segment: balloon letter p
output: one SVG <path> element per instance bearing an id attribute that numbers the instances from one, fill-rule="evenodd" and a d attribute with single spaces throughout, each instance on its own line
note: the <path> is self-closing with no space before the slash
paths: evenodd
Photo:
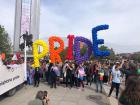
<path id="1" fill-rule="evenodd" d="M 43 56 L 47 55 L 48 51 L 48 45 L 46 44 L 47 43 L 42 40 L 36 40 L 33 44 L 33 52 L 34 62 L 33 67 L 35 67 L 35 68 L 40 66 L 39 61 L 39 59 L 45 57 Z M 42 46 L 43 50 L 41 53 L 38 53 L 38 46 Z"/>

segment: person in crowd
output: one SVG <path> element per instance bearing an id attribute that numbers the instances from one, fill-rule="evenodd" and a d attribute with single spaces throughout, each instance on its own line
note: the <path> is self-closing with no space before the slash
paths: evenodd
<path id="1" fill-rule="evenodd" d="M 68 63 L 66 66 L 65 70 L 66 82 L 66 86 L 67 88 L 70 81 L 70 88 L 72 88 L 72 67 L 71 63 Z"/>
<path id="2" fill-rule="evenodd" d="M 50 103 L 50 99 L 48 97 L 47 91 L 42 92 L 44 91 L 38 91 L 36 96 L 35 99 L 29 102 L 28 105 L 52 105 Z"/>
<path id="3" fill-rule="evenodd" d="M 87 63 L 85 72 L 86 74 L 86 83 L 87 81 L 86 85 L 88 85 L 90 81 L 90 84 L 91 84 L 93 76 L 92 67 L 91 65 L 93 64 L 88 64 Z"/>
<path id="4" fill-rule="evenodd" d="M 39 87 L 40 80 L 40 76 L 39 69 L 37 66 L 34 71 L 34 87 Z"/>
<path id="5" fill-rule="evenodd" d="M 63 82 L 63 69 L 62 71 L 63 63 L 61 62 L 59 63 L 58 63 L 57 67 L 58 65 L 59 74 L 58 81 L 58 85 L 61 85 L 59 84 Z"/>
<path id="6" fill-rule="evenodd" d="M 48 71 L 46 73 L 46 81 L 47 79 L 49 86 L 51 83 L 51 79 L 50 75 L 51 69 L 53 65 L 53 63 L 50 63 L 48 67 Z"/>
<path id="7" fill-rule="evenodd" d="M 119 105 L 140 105 L 140 75 L 138 76 L 129 77 L 126 83 L 126 85 L 125 89 L 120 96 L 119 101 Z"/>
<path id="8" fill-rule="evenodd" d="M 74 81 L 74 87 L 75 85 L 78 89 L 79 85 L 78 74 L 78 69 L 76 68 L 76 64 L 74 62 L 74 69 L 75 67 L 74 72 L 74 78 L 73 83 Z"/>
<path id="9" fill-rule="evenodd" d="M 33 81 L 33 74 L 34 72 L 32 67 L 28 68 L 27 69 L 27 83 L 30 85 L 32 85 Z"/>
<path id="10" fill-rule="evenodd" d="M 133 63 L 130 62 L 128 67 L 129 67 L 127 70 L 126 74 L 126 78 L 125 82 L 126 84 L 127 80 L 129 77 L 130 76 L 137 70 L 137 65 Z"/>
<path id="11" fill-rule="evenodd" d="M 108 64 L 104 64 L 103 66 L 104 72 L 103 83 L 108 84 L 109 74 L 109 65 Z"/>
<path id="12" fill-rule="evenodd" d="M 123 65 L 122 66 L 122 72 L 124 77 L 124 73 L 127 79 L 127 71 L 129 68 L 129 62 L 126 60 L 125 60 Z"/>
<path id="13" fill-rule="evenodd" d="M 48 62 L 47 60 L 46 65 L 45 78 L 46 82 L 48 82 L 49 75 L 48 70 L 49 64 L 49 60 Z"/>
<path id="14" fill-rule="evenodd" d="M 50 84 L 51 82 L 50 88 L 54 88 L 52 87 L 56 88 L 56 83 L 57 75 L 55 71 L 56 67 L 53 63 L 52 66 L 50 73 Z"/>
<path id="15" fill-rule="evenodd" d="M 31 85 L 33 85 L 34 77 L 34 72 L 35 70 L 32 66 L 30 69 L 30 81 Z"/>
<path id="16" fill-rule="evenodd" d="M 60 72 L 59 63 L 56 63 L 53 68 L 57 77 L 56 76 L 56 81 L 59 87 L 60 83 L 59 79 L 60 77 Z"/>
<path id="17" fill-rule="evenodd" d="M 100 86 L 100 92 L 102 93 L 102 86 L 103 88 L 102 84 L 103 86 L 103 81 L 104 71 L 102 67 L 101 66 L 100 62 L 96 63 L 95 67 L 95 71 L 94 75 L 96 86 L 96 92 L 98 92 L 99 91 L 98 87 L 99 89 L 99 84 Z"/>
<path id="18" fill-rule="evenodd" d="M 89 65 L 86 61 L 83 65 L 85 66 L 83 66 L 85 71 L 86 77 L 85 76 L 86 84 L 87 85 L 88 85 L 89 79 L 89 72 L 90 68 L 89 70 Z"/>
<path id="19" fill-rule="evenodd" d="M 62 70 L 63 82 L 66 82 L 66 68 L 68 65 L 68 61 L 66 60 L 63 65 L 62 68 Z"/>
<path id="20" fill-rule="evenodd" d="M 130 69 L 129 65 L 129 61 L 127 60 L 125 60 L 123 65 L 122 66 L 121 70 L 123 78 L 124 76 L 125 78 L 125 84 L 126 86 L 126 82 L 129 75 Z"/>
<path id="21" fill-rule="evenodd" d="M 43 79 L 45 82 L 46 78 L 46 74 L 45 76 L 46 72 L 46 69 L 47 71 L 46 66 L 46 62 L 44 61 L 43 60 L 41 68 L 43 73 Z"/>
<path id="22" fill-rule="evenodd" d="M 111 75 L 112 83 L 111 87 L 108 97 L 110 97 L 112 93 L 112 92 L 114 89 L 115 87 L 116 89 L 116 99 L 118 99 L 119 91 L 121 80 L 121 71 L 118 69 L 120 69 L 120 65 L 118 61 L 115 66 L 113 66 L 111 74 L 112 76 Z"/>
<path id="23" fill-rule="evenodd" d="M 72 86 L 76 86 L 76 82 L 77 83 L 75 79 L 75 64 L 73 63 L 71 64 L 72 70 Z"/>
<path id="24" fill-rule="evenodd" d="M 78 69 L 78 77 L 80 85 L 79 91 L 80 90 L 84 91 L 84 81 L 83 83 L 84 79 L 84 76 L 86 76 L 84 68 L 82 65 L 81 63 L 77 69 Z"/>
<path id="25" fill-rule="evenodd" d="M 30 71 L 31 67 L 29 62 L 27 62 L 27 84 L 31 85 L 29 84 L 31 84 L 31 69 Z"/>
<path id="26" fill-rule="evenodd" d="M 89 70 L 90 68 L 90 85 L 91 87 L 93 80 L 95 83 L 95 79 L 94 79 L 96 68 L 95 70 L 96 64 L 95 60 L 94 62 L 91 62 L 90 66 Z"/>
<path id="27" fill-rule="evenodd" d="M 43 78 L 43 70 L 42 65 L 41 65 L 39 69 L 40 79 L 41 81 Z M 39 61 L 41 62 L 43 61 Z M 40 63 L 42 64 L 44 63 Z"/>

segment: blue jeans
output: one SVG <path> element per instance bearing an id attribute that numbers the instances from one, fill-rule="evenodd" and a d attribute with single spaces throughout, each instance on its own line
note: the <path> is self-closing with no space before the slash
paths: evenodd
<path id="1" fill-rule="evenodd" d="M 103 86 L 103 81 L 101 80 L 96 80 L 96 90 L 98 93 L 99 89 L 99 84 L 100 86 L 100 92 L 102 92 L 102 86 L 103 88 L 102 84 Z"/>
<path id="2" fill-rule="evenodd" d="M 30 76 L 28 77 L 27 78 L 27 83 L 30 85 L 32 85 L 33 81 L 32 82 L 32 77 Z"/>

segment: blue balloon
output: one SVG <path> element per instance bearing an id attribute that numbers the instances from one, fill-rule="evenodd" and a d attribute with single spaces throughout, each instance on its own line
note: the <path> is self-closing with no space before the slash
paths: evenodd
<path id="1" fill-rule="evenodd" d="M 92 30 L 92 36 L 93 44 L 93 48 L 94 56 L 96 57 L 101 56 L 101 57 L 105 56 L 109 56 L 110 54 L 110 52 L 108 50 L 104 51 L 100 51 L 98 47 L 99 44 L 104 44 L 104 40 L 102 39 L 98 39 L 97 36 L 97 32 L 101 30 L 105 30 L 109 28 L 109 25 L 101 25 L 94 27 Z"/>

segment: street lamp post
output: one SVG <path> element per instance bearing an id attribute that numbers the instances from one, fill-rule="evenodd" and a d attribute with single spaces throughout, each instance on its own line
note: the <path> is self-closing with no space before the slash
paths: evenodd
<path id="1" fill-rule="evenodd" d="M 25 43 L 24 54 L 24 74 L 25 72 L 24 77 L 25 75 L 24 80 L 27 81 L 27 56 L 26 47 L 27 49 L 26 45 L 26 41 L 25 39 Z"/>
<path id="2" fill-rule="evenodd" d="M 24 42 L 20 44 L 21 52 L 24 48 L 24 65 L 25 63 L 24 67 L 25 71 L 24 69 L 25 73 L 25 80 L 27 80 L 27 45 L 29 49 L 31 47 L 33 42 L 32 43 L 32 38 L 33 38 L 31 33 L 30 36 L 26 30 L 26 33 L 21 36 L 20 38 L 23 37 Z"/>

